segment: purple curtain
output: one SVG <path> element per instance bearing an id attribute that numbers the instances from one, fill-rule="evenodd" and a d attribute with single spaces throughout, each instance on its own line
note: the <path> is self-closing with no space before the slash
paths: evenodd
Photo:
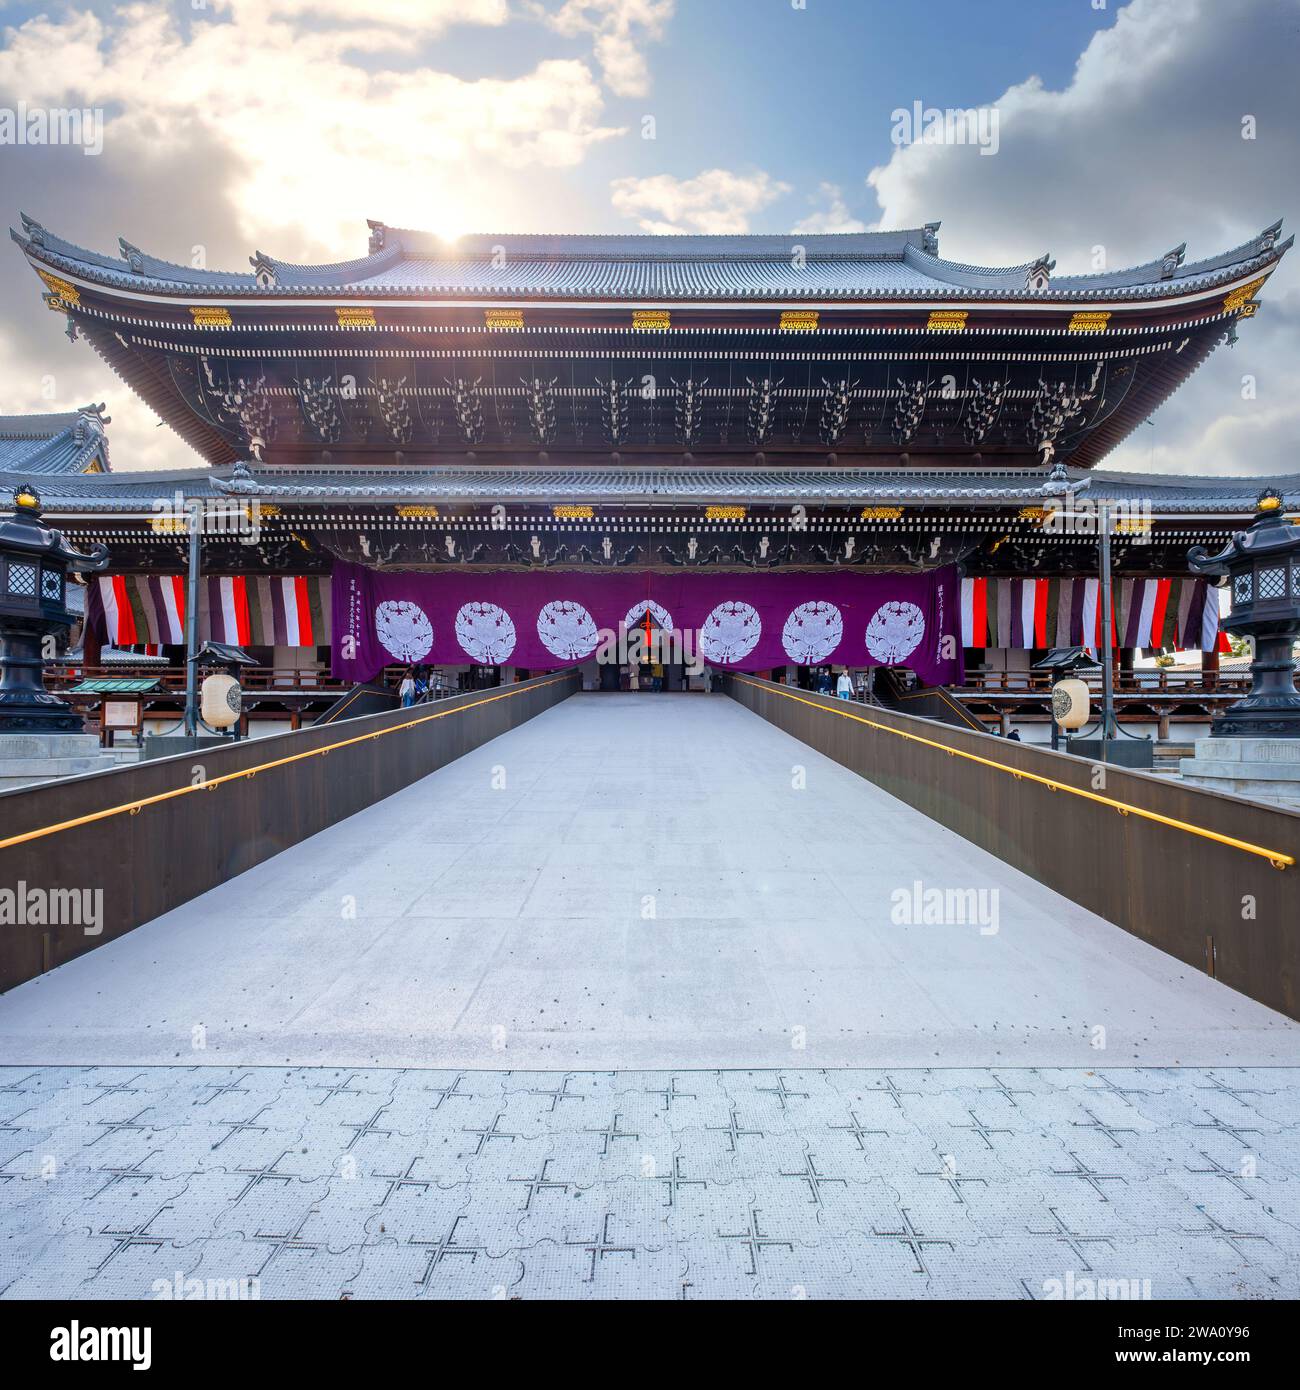
<path id="1" fill-rule="evenodd" d="M 590 659 L 620 626 L 637 627 L 649 611 L 653 626 L 681 634 L 708 666 L 754 672 L 784 665 L 907 666 L 928 684 L 956 682 L 963 676 L 958 577 L 954 566 L 922 573 L 876 574 L 838 572 L 785 574 L 525 572 L 383 572 L 339 561 L 333 571 L 333 669 L 340 679 L 367 679 L 388 663 L 518 665 L 535 671 L 560 668 Z"/>

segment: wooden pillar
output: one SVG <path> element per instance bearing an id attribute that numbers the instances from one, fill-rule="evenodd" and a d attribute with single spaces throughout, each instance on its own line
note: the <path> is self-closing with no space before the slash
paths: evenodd
<path id="1" fill-rule="evenodd" d="M 102 641 L 98 633 L 88 619 L 83 624 L 83 667 L 97 666 L 101 663 Z"/>
<path id="2" fill-rule="evenodd" d="M 1202 651 L 1201 656 L 1202 684 L 1205 689 L 1212 690 L 1217 688 L 1220 666 L 1219 651 Z"/>

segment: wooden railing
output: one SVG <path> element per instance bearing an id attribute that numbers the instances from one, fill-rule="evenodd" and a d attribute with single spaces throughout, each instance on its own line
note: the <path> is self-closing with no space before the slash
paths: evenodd
<path id="1" fill-rule="evenodd" d="M 1172 671 L 1158 668 L 1116 672 L 1114 687 L 1116 694 L 1149 695 L 1165 695 L 1177 698 L 1222 693 L 1243 695 L 1250 687 L 1249 671 L 1216 672 Z M 968 671 L 963 682 L 951 688 L 958 693 L 1000 693 L 1049 695 L 1054 682 L 1052 673 L 1043 671 Z M 1078 675 L 1092 691 L 1100 693 L 1102 686 L 1101 674 L 1097 672 Z"/>
<path id="2" fill-rule="evenodd" d="M 161 665 L 150 663 L 115 662 L 111 664 L 78 664 L 56 663 L 45 667 L 46 686 L 53 690 L 65 690 L 85 680 L 125 678 L 155 678 L 163 691 L 185 692 L 186 674 L 184 665 Z M 307 668 L 268 666 L 251 666 L 243 669 L 239 678 L 243 689 L 251 691 L 271 691 L 279 689 L 319 690 L 324 694 L 337 694 L 349 688 L 349 683 L 336 680 L 327 672 L 315 667 Z"/>

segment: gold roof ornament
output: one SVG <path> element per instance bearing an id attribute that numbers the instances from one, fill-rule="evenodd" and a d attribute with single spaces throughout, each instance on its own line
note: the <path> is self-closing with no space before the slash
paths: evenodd
<path id="1" fill-rule="evenodd" d="M 80 307 L 80 290 L 70 282 L 40 268 L 37 273 L 48 289 L 54 301 L 48 306 L 54 309 L 65 307 Z"/>
<path id="2" fill-rule="evenodd" d="M 233 321 L 229 311 L 224 307 L 214 306 L 190 305 L 189 310 L 192 316 L 194 327 L 217 327 L 228 328 L 233 326 Z"/>
<path id="3" fill-rule="evenodd" d="M 1261 277 L 1233 291 L 1224 298 L 1222 307 L 1224 312 L 1234 312 L 1242 310 L 1264 284 L 1267 277 Z"/>
<path id="4" fill-rule="evenodd" d="M 935 310 L 930 312 L 927 322 L 927 331 L 940 331 L 959 332 L 966 330 L 969 311 L 961 310 Z"/>

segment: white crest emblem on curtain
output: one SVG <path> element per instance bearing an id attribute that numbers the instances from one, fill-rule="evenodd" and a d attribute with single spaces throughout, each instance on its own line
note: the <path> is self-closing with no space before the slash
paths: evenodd
<path id="1" fill-rule="evenodd" d="M 840 644 L 843 634 L 842 616 L 839 609 L 829 602 L 813 601 L 798 606 L 788 616 L 782 634 L 782 645 L 788 657 L 797 664 L 808 665 L 825 661 Z"/>
<path id="2" fill-rule="evenodd" d="M 925 618 L 920 608 L 910 602 L 898 601 L 883 604 L 872 617 L 866 630 L 865 640 L 869 653 L 884 665 L 895 665 L 901 663 L 918 647 L 925 633 Z"/>
<path id="3" fill-rule="evenodd" d="M 458 609 L 455 620 L 455 633 L 459 645 L 474 661 L 489 665 L 498 665 L 508 660 L 515 647 L 517 638 L 515 626 L 508 613 L 497 605 L 484 602 L 470 602 Z"/>
<path id="4" fill-rule="evenodd" d="M 430 652 L 433 644 L 433 629 L 427 614 L 415 603 L 395 600 L 382 602 L 375 609 L 375 625 L 377 638 L 383 647 L 398 661 L 412 662 L 420 660 Z"/>
<path id="5" fill-rule="evenodd" d="M 538 614 L 537 627 L 539 639 L 549 652 L 563 660 L 580 660 L 590 656 L 598 644 L 599 633 L 591 614 L 581 605 L 573 601 L 556 600 L 544 605 Z"/>
<path id="6" fill-rule="evenodd" d="M 705 621 L 700 638 L 700 647 L 707 660 L 723 664 L 735 663 L 749 654 L 758 643 L 762 630 L 760 616 L 752 606 L 739 601 L 721 603 L 712 610 Z"/>
<path id="7" fill-rule="evenodd" d="M 629 630 L 639 625 L 643 620 L 647 612 L 660 629 L 666 632 L 674 629 L 673 621 L 670 613 L 662 606 L 652 600 L 646 599 L 633 604 L 624 620 L 624 626 Z"/>

